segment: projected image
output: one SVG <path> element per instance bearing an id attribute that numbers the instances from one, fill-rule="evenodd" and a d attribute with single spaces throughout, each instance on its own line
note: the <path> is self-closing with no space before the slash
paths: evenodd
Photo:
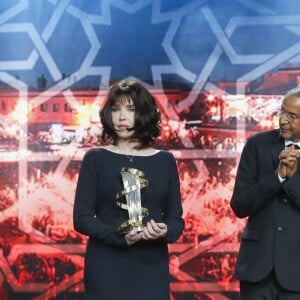
<path id="1" fill-rule="evenodd" d="M 23 221 L 42 234 L 45 238 L 49 238 L 49 241 L 60 243 L 79 243 L 83 241 L 83 238 L 73 230 L 72 218 L 73 200 L 69 195 L 73 195 L 75 191 L 76 175 L 79 169 L 79 163 L 76 167 L 71 168 L 64 173 L 56 172 L 59 163 L 48 162 L 36 163 L 28 163 L 28 169 L 29 177 L 27 189 L 27 200 L 28 204 L 22 209 L 22 215 Z"/>
<path id="2" fill-rule="evenodd" d="M 1 225 L 10 239 L 2 239 L 3 257 L 12 275 L 13 281 L 5 284 L 9 286 L 16 282 L 22 286 L 22 293 L 26 293 L 30 283 L 30 291 L 39 296 L 38 282 L 42 282 L 45 286 L 42 293 L 49 293 L 56 298 L 65 293 L 83 293 L 82 276 L 83 253 L 87 238 L 74 231 L 72 222 L 72 210 L 77 179 L 82 157 L 89 148 L 103 145 L 101 139 L 102 127 L 99 120 L 99 105 L 94 105 L 97 101 L 97 92 L 81 91 L 81 95 L 85 94 L 84 115 L 75 110 L 70 111 L 58 108 L 54 111 L 50 109 L 54 105 L 44 105 L 60 101 L 64 105 L 68 100 L 60 96 L 52 97 L 32 110 L 27 124 L 28 132 L 23 142 L 18 145 L 15 151 L 21 161 L 9 163 L 14 150 L 3 152 L 2 197 L 1 207 L 6 217 Z M 183 234 L 177 243 L 169 246 L 170 252 L 171 291 L 173 299 L 204 299 L 210 296 L 204 291 L 213 289 L 217 290 L 221 288 L 227 297 L 235 297 L 239 287 L 233 276 L 233 270 L 239 245 L 239 240 L 244 224 L 244 220 L 237 220 L 229 206 L 234 183 L 238 158 L 248 137 L 264 128 L 272 128 L 277 126 L 278 103 L 270 105 L 271 97 L 224 97 L 216 104 L 221 106 L 214 110 L 216 96 L 208 95 L 200 97 L 200 101 L 186 114 L 181 114 L 177 120 L 167 116 L 167 109 L 163 104 L 163 92 L 155 91 L 162 115 L 162 133 L 154 146 L 159 149 L 170 149 L 175 155 L 179 172 L 184 213 L 185 227 Z M 34 275 L 32 269 L 35 264 L 41 266 L 41 271 Z M 78 246 L 78 260 L 73 258 L 72 250 Z M 182 94 L 178 92 L 171 96 L 182 102 Z M 51 118 L 39 114 L 43 109 L 52 114 Z M 51 268 L 61 275 L 57 276 L 47 274 Z M 36 253 L 37 245 L 44 245 L 41 252 Z M 54 285 L 59 283 L 64 291 L 56 289 Z M 67 286 L 67 282 L 72 282 L 72 288 Z M 69 272 L 62 274 L 65 267 Z M 45 245 L 55 245 L 56 249 Z M 194 293 L 185 293 L 191 289 Z M 194 285 L 199 282 L 203 285 Z"/>

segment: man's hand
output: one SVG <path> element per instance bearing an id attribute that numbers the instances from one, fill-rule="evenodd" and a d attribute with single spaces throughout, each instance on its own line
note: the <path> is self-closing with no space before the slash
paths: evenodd
<path id="1" fill-rule="evenodd" d="M 285 149 L 280 153 L 279 158 L 280 162 L 277 171 L 279 176 L 283 178 L 289 178 L 297 171 L 298 163 L 298 159 L 300 156 L 300 152 L 297 150 L 292 146 Z"/>

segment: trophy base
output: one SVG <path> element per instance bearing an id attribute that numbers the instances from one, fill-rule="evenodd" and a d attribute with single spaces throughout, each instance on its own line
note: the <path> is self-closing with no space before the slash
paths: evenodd
<path id="1" fill-rule="evenodd" d="M 127 221 L 120 225 L 117 230 L 120 234 L 126 234 L 132 230 L 135 229 L 139 232 L 143 231 L 143 227 L 144 227 L 141 221 L 133 221 L 127 220 Z"/>

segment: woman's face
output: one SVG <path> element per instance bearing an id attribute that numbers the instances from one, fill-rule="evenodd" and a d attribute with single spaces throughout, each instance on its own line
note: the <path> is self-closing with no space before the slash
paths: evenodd
<path id="1" fill-rule="evenodd" d="M 123 140 L 130 139 L 134 133 L 134 130 L 130 130 L 128 129 L 133 129 L 135 124 L 135 107 L 131 99 L 123 97 L 116 100 L 116 102 L 112 107 L 112 121 L 114 128 L 115 131 L 119 139 Z"/>

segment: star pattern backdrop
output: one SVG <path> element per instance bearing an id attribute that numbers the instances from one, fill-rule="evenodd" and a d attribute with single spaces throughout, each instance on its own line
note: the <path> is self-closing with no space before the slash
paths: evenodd
<path id="1" fill-rule="evenodd" d="M 83 257 L 86 239 L 72 229 L 72 208 L 77 176 L 83 154 L 91 147 L 100 146 L 101 127 L 97 116 L 110 85 L 120 79 L 137 79 L 153 92 L 157 99 L 163 116 L 163 132 L 156 147 L 172 151 L 177 159 L 182 188 L 182 197 L 186 227 L 182 238 L 170 247 L 171 300 L 215 300 L 238 299 L 238 286 L 232 275 L 244 220 L 235 219 L 229 205 L 237 164 L 244 144 L 248 136 L 260 130 L 277 126 L 276 114 L 284 89 L 267 96 L 260 94 L 263 77 L 279 70 L 284 66 L 300 66 L 300 1 L 212 0 L 9 0 L 0 2 L 0 267 L 0 299 L 81 299 L 83 291 Z M 290 79 L 287 84 L 295 84 Z"/>

